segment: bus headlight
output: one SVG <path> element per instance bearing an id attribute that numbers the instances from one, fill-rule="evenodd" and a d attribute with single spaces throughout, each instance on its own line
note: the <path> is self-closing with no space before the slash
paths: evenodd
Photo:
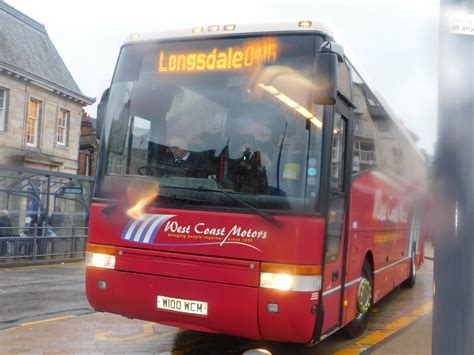
<path id="1" fill-rule="evenodd" d="M 293 283 L 293 279 L 291 275 L 281 274 L 261 273 L 260 283 L 260 287 L 265 288 L 270 288 L 282 290 L 290 290 Z"/>
<path id="2" fill-rule="evenodd" d="M 260 278 L 260 287 L 282 290 L 304 292 L 315 292 L 321 290 L 321 283 L 322 279 L 320 274 L 321 270 L 320 266 L 295 265 L 266 263 L 262 263 Z"/>
<path id="3" fill-rule="evenodd" d="M 106 246 L 91 244 L 87 244 L 86 250 L 85 265 L 91 267 L 103 268 L 108 269 L 115 269 L 115 247 L 111 246 Z"/>
<path id="4" fill-rule="evenodd" d="M 100 268 L 113 269 L 115 268 L 115 256 L 111 255 L 102 254 L 96 253 L 86 252 L 85 265 L 88 266 L 96 267 Z"/>

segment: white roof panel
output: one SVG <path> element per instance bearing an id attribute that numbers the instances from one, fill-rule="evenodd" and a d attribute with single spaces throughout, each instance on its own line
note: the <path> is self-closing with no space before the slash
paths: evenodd
<path id="1" fill-rule="evenodd" d="M 135 43 L 165 39 L 170 39 L 174 38 L 178 39 L 189 38 L 198 38 L 239 34 L 281 32 L 310 32 L 319 31 L 332 36 L 333 32 L 327 24 L 321 21 L 310 21 L 312 26 L 306 27 L 299 26 L 299 21 L 294 21 L 290 22 L 272 23 L 250 24 L 218 24 L 203 26 L 203 32 L 193 33 L 193 28 L 202 26 L 197 26 L 184 29 L 179 29 L 135 34 L 131 34 L 124 42 L 124 44 Z M 225 25 L 234 25 L 236 29 L 227 31 L 223 29 Z M 218 26 L 218 30 L 213 32 L 212 32 L 207 29 L 212 26 Z"/>

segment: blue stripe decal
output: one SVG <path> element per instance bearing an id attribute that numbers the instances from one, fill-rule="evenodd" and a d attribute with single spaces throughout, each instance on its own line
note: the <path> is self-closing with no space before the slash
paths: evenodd
<path id="1" fill-rule="evenodd" d="M 145 224 L 146 222 L 147 224 L 140 234 L 139 240 L 137 242 L 143 243 L 144 242 L 144 238 L 146 234 L 150 227 L 157 218 L 158 217 L 154 217 L 154 218 L 149 219 L 147 223 L 147 221 L 142 222 Z"/>
<path id="2" fill-rule="evenodd" d="M 153 244 L 155 237 L 162 225 L 175 215 L 153 215 L 149 214 L 145 215 L 143 219 L 139 221 L 133 220 L 129 221 L 129 222 L 124 230 L 121 235 L 121 238 L 128 241 L 133 242 L 145 244 Z M 153 224 L 156 224 L 149 239 L 150 240 L 145 241 L 145 238 L 150 229 Z"/>

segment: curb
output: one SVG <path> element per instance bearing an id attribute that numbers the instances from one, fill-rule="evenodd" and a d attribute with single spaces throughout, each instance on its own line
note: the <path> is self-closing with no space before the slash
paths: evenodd
<path id="1" fill-rule="evenodd" d="M 32 260 L 24 261 L 24 260 L 13 262 L 5 262 L 5 263 L 0 261 L 0 270 L 5 269 L 16 268 L 14 267 L 37 266 L 52 265 L 61 264 L 67 264 L 80 262 L 84 261 L 84 257 L 78 258 L 57 259 L 49 260 Z"/>

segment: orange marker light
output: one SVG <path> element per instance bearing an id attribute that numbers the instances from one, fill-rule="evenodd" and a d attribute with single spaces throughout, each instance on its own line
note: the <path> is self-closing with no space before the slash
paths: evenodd
<path id="1" fill-rule="evenodd" d="M 297 275 L 321 275 L 321 265 L 305 265 L 283 264 L 262 262 L 261 267 L 261 272 L 279 273 Z"/>

